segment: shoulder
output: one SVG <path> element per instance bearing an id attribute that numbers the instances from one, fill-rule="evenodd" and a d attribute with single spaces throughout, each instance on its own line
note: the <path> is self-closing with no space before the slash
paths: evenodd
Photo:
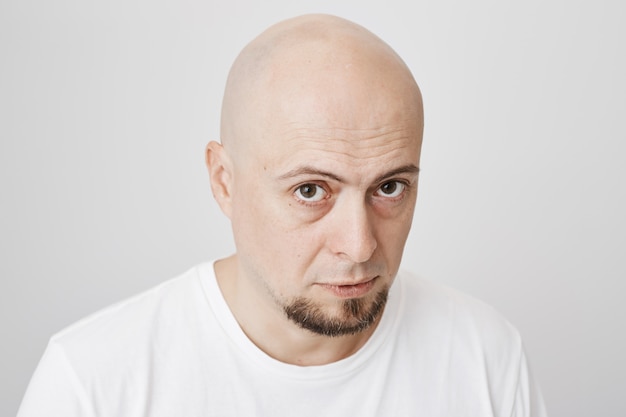
<path id="1" fill-rule="evenodd" d="M 53 336 L 31 380 L 22 407 L 22 415 L 41 415 L 43 410 L 49 415 L 96 415 L 96 410 L 104 415 L 125 415 L 123 410 L 136 408 L 136 398 L 147 398 L 153 388 L 153 375 L 170 375 L 173 369 L 181 375 L 179 379 L 190 380 L 196 373 L 193 358 L 199 357 L 198 329 L 211 329 L 212 323 L 210 309 L 206 300 L 202 281 L 210 277 L 212 269 L 211 264 L 203 264 L 142 293 L 103 309 L 77 322 Z"/>
<path id="2" fill-rule="evenodd" d="M 196 315 L 194 310 L 203 305 L 204 298 L 199 278 L 201 269 L 205 265 L 199 265 L 178 276 L 163 282 L 152 288 L 132 297 L 107 307 L 88 316 L 52 336 L 49 344 L 60 346 L 69 357 L 78 359 L 82 356 L 91 356 L 98 354 L 104 356 L 114 356 L 123 352 L 127 357 L 130 347 L 134 344 L 145 343 L 157 337 L 165 328 L 175 328 L 183 322 Z"/>
<path id="3" fill-rule="evenodd" d="M 433 398 L 443 399 L 437 406 L 444 405 L 447 409 L 446 415 L 511 415 L 511 410 L 522 410 L 519 415 L 529 415 L 524 410 L 541 407 L 541 399 L 529 373 L 520 334 L 512 324 L 491 306 L 471 296 L 441 284 L 418 277 L 413 274 L 403 272 L 397 277 L 403 305 L 398 336 L 403 367 L 412 366 L 411 386 L 419 386 Z M 538 411 L 536 415 L 545 415 Z"/>
<path id="4" fill-rule="evenodd" d="M 403 293 L 405 317 L 410 326 L 427 332 L 436 339 L 445 339 L 446 343 L 456 346 L 462 346 L 467 351 L 474 351 L 478 354 L 487 354 L 491 357 L 511 356 L 510 361 L 522 354 L 522 342 L 518 330 L 500 313 L 490 305 L 474 297 L 442 284 L 423 278 L 411 273 L 403 271 L 397 276 L 401 283 L 400 287 Z"/>

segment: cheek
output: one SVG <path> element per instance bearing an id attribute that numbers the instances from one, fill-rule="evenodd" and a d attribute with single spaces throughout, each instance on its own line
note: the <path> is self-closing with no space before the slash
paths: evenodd
<path id="1" fill-rule="evenodd" d="M 240 189 L 233 193 L 232 228 L 238 251 L 248 252 L 250 250 L 259 251 L 269 244 L 275 237 L 275 232 L 278 226 L 275 218 L 271 215 L 272 211 L 267 207 L 268 202 L 264 200 L 263 195 L 250 187 L 246 189 Z"/>
<path id="2" fill-rule="evenodd" d="M 384 220 L 378 229 L 379 243 L 385 254 L 388 259 L 400 260 L 412 223 L 414 209 L 415 205 L 414 200 L 395 216 Z"/>
<path id="3" fill-rule="evenodd" d="M 386 222 L 385 227 L 379 233 L 379 245 L 384 251 L 388 257 L 397 258 L 401 253 L 408 235 L 409 227 L 405 222 Z"/>
<path id="4" fill-rule="evenodd" d="M 311 241 L 307 238 L 307 234 L 290 215 L 288 204 L 257 187 L 247 187 L 247 193 L 242 189 L 233 194 L 233 215 L 231 219 L 234 237 L 238 252 L 250 259 L 254 259 L 257 266 L 264 265 L 263 270 L 279 271 L 288 275 L 288 270 L 297 267 L 298 261 L 305 258 L 305 250 L 311 246 Z"/>

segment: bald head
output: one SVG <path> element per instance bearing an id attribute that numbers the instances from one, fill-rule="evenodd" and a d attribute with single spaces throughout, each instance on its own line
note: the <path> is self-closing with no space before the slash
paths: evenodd
<path id="1" fill-rule="evenodd" d="M 325 15 L 307 15 L 283 21 L 271 27 L 247 45 L 236 59 L 229 74 L 223 101 L 221 127 L 221 140 L 228 153 L 235 157 L 260 144 L 266 145 L 278 123 L 288 123 L 292 115 L 309 119 L 299 121 L 315 123 L 324 118 L 339 129 L 358 129 L 375 127 L 377 117 L 384 112 L 401 111 L 405 114 L 398 117 L 413 118 L 416 123 L 422 124 L 422 109 L 420 92 L 408 68 L 395 52 L 379 38 L 361 26 L 337 17 Z M 396 108 L 389 108 L 390 100 L 395 102 Z M 364 118 L 372 122 L 363 124 Z"/>
<path id="2" fill-rule="evenodd" d="M 379 319 L 387 292 L 397 272 L 415 208 L 423 122 L 420 92 L 408 68 L 389 46 L 364 28 L 337 17 L 314 15 L 287 20 L 270 28 L 244 48 L 230 71 L 223 103 L 221 143 L 211 142 L 207 147 L 207 161 L 214 197 L 231 222 L 237 252 L 230 273 L 233 304 L 240 306 L 266 306 L 239 312 L 253 311 L 246 334 L 262 329 L 257 335 L 263 340 L 269 328 L 276 328 L 278 336 L 284 332 L 274 324 L 283 319 L 317 335 L 352 338 L 346 350 L 351 352 L 371 334 L 371 325 Z M 321 284 L 358 279 L 373 277 L 371 289 L 349 301 L 320 289 Z M 264 314 L 267 326 L 254 326 Z"/>

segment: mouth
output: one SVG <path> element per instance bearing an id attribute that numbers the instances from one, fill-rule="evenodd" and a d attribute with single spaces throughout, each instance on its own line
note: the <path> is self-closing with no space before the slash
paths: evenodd
<path id="1" fill-rule="evenodd" d="M 358 282 L 342 284 L 330 284 L 322 283 L 317 285 L 327 291 L 340 298 L 359 298 L 365 296 L 374 286 L 379 277 L 377 275 L 376 277 Z"/>

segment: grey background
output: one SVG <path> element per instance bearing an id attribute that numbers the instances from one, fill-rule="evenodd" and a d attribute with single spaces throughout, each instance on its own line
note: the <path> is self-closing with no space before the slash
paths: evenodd
<path id="1" fill-rule="evenodd" d="M 426 126 L 419 200 L 413 229 L 406 249 L 404 266 L 434 280 L 453 285 L 496 306 L 521 330 L 551 416 L 626 416 L 625 306 L 626 186 L 624 113 L 626 109 L 625 8 L 619 1 L 385 1 L 226 1 L 4 1 L 0 4 L 0 326 L 0 415 L 14 415 L 24 390 L 50 335 L 85 315 L 175 275 L 201 261 L 226 255 L 233 249 L 229 225 L 212 200 L 203 163 L 204 144 L 218 137 L 219 104 L 228 67 L 242 46 L 265 27 L 281 19 L 306 12 L 328 12 L 356 20 L 382 37 L 404 57 L 422 88 L 426 106 Z"/>

